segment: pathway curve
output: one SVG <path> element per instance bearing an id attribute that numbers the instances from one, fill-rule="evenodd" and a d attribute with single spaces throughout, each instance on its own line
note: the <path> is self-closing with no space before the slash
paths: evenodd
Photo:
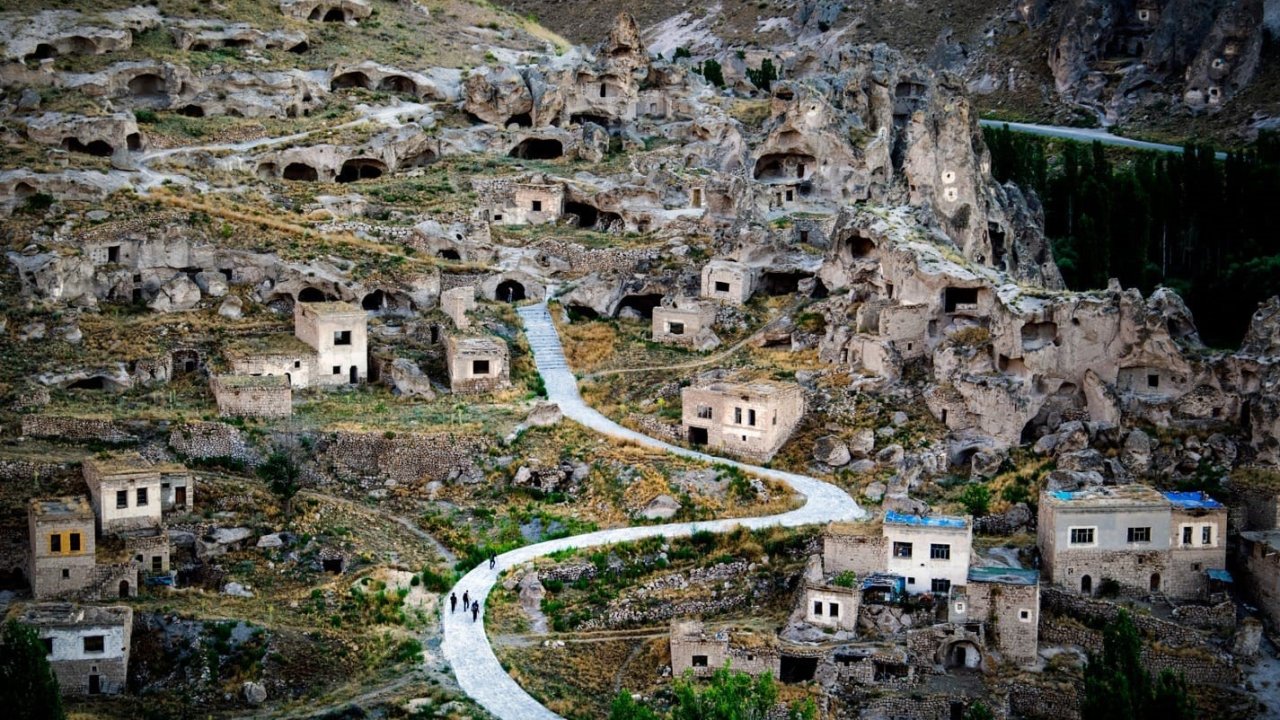
<path id="1" fill-rule="evenodd" d="M 999 128 L 1007 126 L 1010 130 L 1027 134 L 1086 142 L 1099 142 L 1103 144 L 1151 151 L 1182 154 L 1185 150 L 1182 146 L 1138 140 L 1115 135 L 1105 130 L 1088 128 L 1078 128 L 1015 122 L 987 119 L 981 119 L 979 124 L 984 127 Z M 1225 160 L 1228 155 L 1224 152 L 1215 152 L 1216 160 Z"/>
<path id="2" fill-rule="evenodd" d="M 576 380 L 564 357 L 563 350 L 545 301 L 518 309 L 538 369 L 545 382 L 549 400 L 558 404 L 564 416 L 609 437 L 705 462 L 730 465 L 759 476 L 785 483 L 807 499 L 803 507 L 777 515 L 702 522 L 616 528 L 525 546 L 499 556 L 492 571 L 485 562 L 465 575 L 454 588 L 460 597 L 464 591 L 484 602 L 501 572 L 561 549 L 599 546 L 661 535 L 670 537 L 687 536 L 696 531 L 724 532 L 740 527 L 754 529 L 775 526 L 790 527 L 864 518 L 865 513 L 845 491 L 815 478 L 736 462 L 662 442 L 618 425 L 587 405 L 579 394 Z M 468 613 L 442 613 L 443 639 L 442 654 L 450 664 L 462 690 L 500 720 L 555 720 L 559 717 L 528 694 L 504 671 L 487 638 L 483 620 L 474 623 Z"/>

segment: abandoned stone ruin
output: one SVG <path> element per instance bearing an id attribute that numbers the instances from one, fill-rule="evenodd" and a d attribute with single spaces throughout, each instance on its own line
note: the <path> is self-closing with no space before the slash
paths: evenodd
<path id="1" fill-rule="evenodd" d="M 1176 195 L 1110 193 L 1105 178 L 1200 187 L 1218 221 L 1265 196 L 1279 113 L 1269 95 L 1280 26 L 1258 0 L 1199 3 L 866 3 L 636 4 L 626 10 L 579 0 L 296 0 L 202 3 L 11 3 L 0 10 L 0 210 L 4 247 L 0 323 L 0 672 L 33 697 L 0 697 L 81 717 L 620 718 L 636 705 L 670 719 L 711 689 L 768 699 L 766 715 L 821 720 L 1085 720 L 1112 704 L 1115 672 L 1175 719 L 1275 717 L 1280 703 L 1280 287 L 1269 286 L 1267 243 L 1242 232 L 1204 271 L 1236 279 L 1248 307 L 1230 347 L 1203 308 L 1218 286 L 1165 271 L 1192 251 L 1151 240 L 1184 230 L 1114 208 L 1177 204 Z M 1230 157 L 1182 144 L 1239 132 Z M 1124 248 L 1098 240 L 1133 231 Z"/>

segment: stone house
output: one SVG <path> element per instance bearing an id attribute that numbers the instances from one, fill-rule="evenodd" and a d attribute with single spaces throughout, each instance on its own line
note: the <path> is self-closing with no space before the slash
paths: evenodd
<path id="1" fill-rule="evenodd" d="M 282 418 L 292 416 L 292 389 L 289 378 L 283 375 L 233 375 L 210 375 L 210 388 L 217 404 L 220 417 L 243 416 L 247 417 Z"/>
<path id="2" fill-rule="evenodd" d="M 31 500 L 28 505 L 29 545 L 29 568 L 32 596 L 38 600 L 75 595 L 88 586 L 94 576 L 95 558 L 95 523 L 93 509 L 85 497 L 61 497 Z"/>
<path id="3" fill-rule="evenodd" d="M 709 677 L 718 669 L 729 663 L 734 670 L 756 675 L 769 672 L 776 678 L 780 676 L 781 657 L 771 639 L 749 633 L 730 633 L 727 629 L 709 633 L 702 622 L 689 620 L 673 622 L 670 632 L 670 651 L 672 674 L 678 676 L 690 671 L 695 677 Z"/>
<path id="4" fill-rule="evenodd" d="M 475 337 L 449 336 L 446 340 L 446 362 L 452 392 L 460 394 L 493 392 L 510 386 L 509 363 L 509 353 L 506 343 L 501 339 L 489 336 Z"/>
<path id="5" fill-rule="evenodd" d="M 1039 573 L 1034 570 L 997 567 L 973 567 L 968 570 L 967 585 L 953 593 L 949 601 L 948 618 L 953 623 L 982 622 L 986 624 L 985 638 L 997 648 L 1005 659 L 1020 665 L 1034 664 L 1038 656 L 1038 634 L 1040 610 Z"/>
<path id="6" fill-rule="evenodd" d="M 34 628 L 44 645 L 49 660 L 63 694 L 73 695 L 120 694 L 126 689 L 133 617 L 132 609 L 126 606 L 88 606 L 65 603 L 41 603 L 27 606 L 18 616 L 19 621 Z"/>
<path id="7" fill-rule="evenodd" d="M 835 630 L 852 632 L 856 632 L 861 601 L 861 591 L 855 586 L 845 586 L 837 584 L 837 576 L 828 575 L 817 581 L 806 582 L 803 592 L 804 621 L 810 624 Z"/>
<path id="8" fill-rule="evenodd" d="M 806 401 L 799 385 L 760 380 L 747 383 L 715 382 L 682 388 L 682 422 L 685 436 L 691 444 L 706 446 L 763 462 L 771 459 L 787 440 L 804 415 Z"/>
<path id="9" fill-rule="evenodd" d="M 171 565 L 171 551 L 167 531 L 162 528 L 157 530 L 143 533 L 133 533 L 124 537 L 125 553 L 144 572 L 151 574 L 169 573 Z"/>
<path id="10" fill-rule="evenodd" d="M 159 527 L 161 521 L 163 505 L 160 472 L 135 452 L 116 454 L 106 458 L 92 457 L 83 462 L 83 474 L 90 493 L 100 532 L 109 533 L 125 530 Z"/>
<path id="11" fill-rule="evenodd" d="M 1247 531 L 1240 534 L 1242 563 L 1247 573 L 1246 583 L 1249 588 L 1252 600 L 1263 610 L 1273 623 L 1280 623 L 1280 530 L 1267 530 L 1263 531 Z"/>
<path id="12" fill-rule="evenodd" d="M 1203 493 L 1162 493 L 1143 485 L 1093 487 L 1078 491 L 1043 492 L 1039 508 L 1038 543 L 1046 580 L 1089 596 L 1097 592 L 1103 580 L 1114 581 L 1131 593 L 1162 593 L 1181 598 L 1195 597 L 1208 587 L 1207 571 L 1225 568 L 1226 508 Z"/>
<path id="13" fill-rule="evenodd" d="M 942 516 L 920 516 L 888 511 L 884 517 L 883 530 L 888 557 L 884 568 L 890 573 L 906 577 L 906 591 L 913 594 L 926 592 L 947 595 L 952 587 L 966 584 L 969 570 L 972 542 L 972 523 L 968 517 Z"/>
<path id="14" fill-rule="evenodd" d="M 652 324 L 652 339 L 657 342 L 679 345 L 700 345 L 699 339 L 705 332 L 710 333 L 715 320 L 715 309 L 696 302 L 685 300 L 672 306 L 658 306 L 653 309 Z"/>
<path id="15" fill-rule="evenodd" d="M 458 330 L 467 330 L 470 326 L 470 321 L 467 314 L 476 308 L 475 289 L 472 285 L 453 288 L 442 292 L 440 296 L 440 305 L 443 312 L 451 319 Z"/>
<path id="16" fill-rule="evenodd" d="M 319 386 L 348 384 L 356 384 L 367 379 L 368 367 L 367 312 L 347 302 L 300 302 L 295 304 L 295 335 L 316 353 L 314 384 Z"/>
<path id="17" fill-rule="evenodd" d="M 483 206 L 484 219 L 499 225 L 536 225 L 556 222 L 564 214 L 564 186 L 557 183 L 535 182 L 516 182 L 509 180 L 493 179 L 472 181 Z"/>
<path id="18" fill-rule="evenodd" d="M 299 389 L 310 387 L 316 374 L 316 351 L 293 335 L 274 334 L 265 336 L 238 339 L 224 348 L 224 355 L 230 375 L 247 376 L 280 376 L 287 379 L 291 387 Z"/>
<path id="19" fill-rule="evenodd" d="M 727 260 L 712 260 L 703 267 L 701 275 L 701 297 L 736 304 L 743 304 L 748 301 L 754 292 L 756 277 L 753 269 L 741 263 Z"/>

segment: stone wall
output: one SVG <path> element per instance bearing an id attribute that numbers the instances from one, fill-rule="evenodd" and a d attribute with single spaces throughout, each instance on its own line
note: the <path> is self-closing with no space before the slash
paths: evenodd
<path id="1" fill-rule="evenodd" d="M 1006 685 L 1009 710 L 1012 716 L 1032 720 L 1080 720 L 1079 710 L 1081 699 L 1080 688 L 1073 682 L 1066 682 L 1041 685 L 1015 681 Z"/>
<path id="2" fill-rule="evenodd" d="M 665 423 L 653 416 L 639 413 L 630 413 L 622 423 L 627 427 L 643 434 L 672 443 L 681 443 L 686 439 L 683 430 L 680 426 Z"/>
<path id="3" fill-rule="evenodd" d="M 228 458 L 242 462 L 248 465 L 256 465 L 261 459 L 259 452 L 250 446 L 238 428 L 220 422 L 199 422 L 175 428 L 171 433 L 169 439 L 169 447 L 182 457 L 207 460 L 212 459 Z"/>
<path id="4" fill-rule="evenodd" d="M 478 287 L 487 276 L 481 273 L 456 273 L 442 272 L 440 276 L 440 286 L 441 292 L 465 286 L 471 286 Z"/>
<path id="5" fill-rule="evenodd" d="M 282 379 L 278 385 L 267 384 L 242 386 L 224 382 L 220 376 L 214 376 L 209 383 L 221 416 L 241 416 L 271 418 L 284 418 L 292 415 L 292 390 L 290 384 Z"/>
<path id="6" fill-rule="evenodd" d="M 886 542 L 883 535 L 846 535 L 838 533 L 828 533 L 823 536 L 824 571 L 829 574 L 850 571 L 862 576 L 875 572 L 883 571 L 886 561 Z"/>
<path id="7" fill-rule="evenodd" d="M 975 699 L 963 695 L 946 693 L 948 694 L 906 695 L 894 695 L 871 699 L 862 706 L 860 717 L 877 718 L 912 718 L 912 720 L 950 720 L 956 717 L 963 717 L 966 709 Z M 990 709 L 997 720 L 1002 720 L 1008 716 L 1001 705 L 987 700 L 982 701 Z"/>
<path id="8" fill-rule="evenodd" d="M 967 587 L 970 618 L 987 623 L 988 635 L 1007 660 L 1023 665 L 1035 663 L 1038 654 L 1039 586 L 974 582 Z"/>
<path id="9" fill-rule="evenodd" d="M 555 239 L 548 239 L 537 243 L 535 247 L 547 254 L 562 260 L 576 273 L 587 274 L 595 272 L 607 272 L 616 271 L 632 273 L 640 263 L 656 261 L 659 252 L 654 249 L 594 249 Z"/>
<path id="10" fill-rule="evenodd" d="M 113 444 L 135 443 L 139 440 L 137 435 L 111 420 L 35 414 L 23 416 L 21 425 L 22 435 L 28 437 L 41 437 L 75 441 L 95 441 Z"/>
<path id="11" fill-rule="evenodd" d="M 1173 610 L 1173 616 L 1182 624 L 1204 630 L 1235 629 L 1237 622 L 1237 614 L 1234 602 L 1229 600 L 1215 605 L 1184 605 Z"/>
<path id="12" fill-rule="evenodd" d="M 493 442 L 490 438 L 472 435 L 461 436 L 448 433 L 388 435 L 383 433 L 344 432 L 326 434 L 317 441 L 314 468 L 321 481 L 354 482 L 367 489 L 449 480 L 474 470 L 473 459 L 484 453 Z"/>
<path id="13" fill-rule="evenodd" d="M 1190 684 L 1219 684 L 1232 685 L 1239 682 L 1240 673 L 1230 655 L 1207 644 L 1183 646 L 1179 647 L 1158 641 L 1154 643 L 1144 642 L 1141 654 L 1143 666 L 1154 675 L 1166 669 L 1184 674 Z M 1065 618 L 1056 616 L 1046 616 L 1041 622 L 1040 633 L 1046 643 L 1076 645 L 1092 653 L 1100 653 L 1103 647 L 1102 632 Z M 1187 633 L 1196 633 L 1188 628 Z"/>
<path id="14" fill-rule="evenodd" d="M 1055 615 L 1073 618 L 1091 627 L 1100 628 L 1117 617 L 1122 607 L 1112 602 L 1081 597 L 1050 587 L 1041 587 L 1041 598 L 1045 615 Z M 1170 622 L 1145 614 L 1130 611 L 1130 616 L 1140 632 L 1154 641 L 1174 647 L 1194 647 L 1203 645 L 1209 640 L 1203 633 L 1179 623 Z"/>

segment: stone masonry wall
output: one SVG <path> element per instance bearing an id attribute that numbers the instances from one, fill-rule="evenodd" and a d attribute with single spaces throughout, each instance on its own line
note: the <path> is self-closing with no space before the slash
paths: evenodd
<path id="1" fill-rule="evenodd" d="M 176 428 L 170 433 L 169 444 L 170 448 L 183 457 L 199 459 L 231 458 L 243 462 L 247 465 L 255 465 L 261 460 L 260 453 L 250 446 L 238 428 L 220 422 L 198 422 Z"/>
<path id="2" fill-rule="evenodd" d="M 111 420 L 35 414 L 22 416 L 22 435 L 29 437 L 42 437 L 76 441 L 97 441 L 106 443 L 119 444 L 137 442 L 139 437 Z"/>
<path id="3" fill-rule="evenodd" d="M 1154 675 L 1168 668 L 1177 673 L 1183 673 L 1190 684 L 1219 684 L 1232 685 L 1239 682 L 1240 674 L 1229 654 L 1208 645 L 1176 647 L 1163 643 L 1150 644 L 1144 643 L 1141 653 L 1143 665 Z M 1048 644 L 1075 645 L 1095 654 L 1102 651 L 1102 632 L 1065 618 L 1056 616 L 1045 616 L 1041 621 L 1040 633 L 1042 640 Z"/>
<path id="4" fill-rule="evenodd" d="M 1096 600 L 1074 595 L 1052 587 L 1042 587 L 1041 592 L 1042 607 L 1044 614 L 1070 617 L 1093 626 L 1100 627 L 1116 618 L 1122 608 L 1117 604 L 1103 600 Z M 1145 614 L 1130 612 L 1131 618 L 1140 632 L 1155 641 L 1174 647 L 1196 647 L 1204 644 L 1209 640 L 1203 633 L 1185 625 L 1167 621 Z"/>
<path id="5" fill-rule="evenodd" d="M 592 249 L 576 244 L 554 239 L 547 239 L 535 245 L 539 250 L 565 261 L 576 273 L 584 273 L 615 271 L 632 272 L 641 262 L 650 262 L 656 259 L 658 255 L 657 251 L 652 249 Z"/>
<path id="6" fill-rule="evenodd" d="M 335 432 L 322 437 L 316 445 L 315 468 L 321 479 L 357 483 L 365 489 L 388 486 L 408 485 L 426 481 L 446 481 L 473 468 L 473 459 L 486 451 L 492 442 L 489 438 L 478 436 L 460 436 L 448 433 L 388 435 L 381 433 Z"/>

